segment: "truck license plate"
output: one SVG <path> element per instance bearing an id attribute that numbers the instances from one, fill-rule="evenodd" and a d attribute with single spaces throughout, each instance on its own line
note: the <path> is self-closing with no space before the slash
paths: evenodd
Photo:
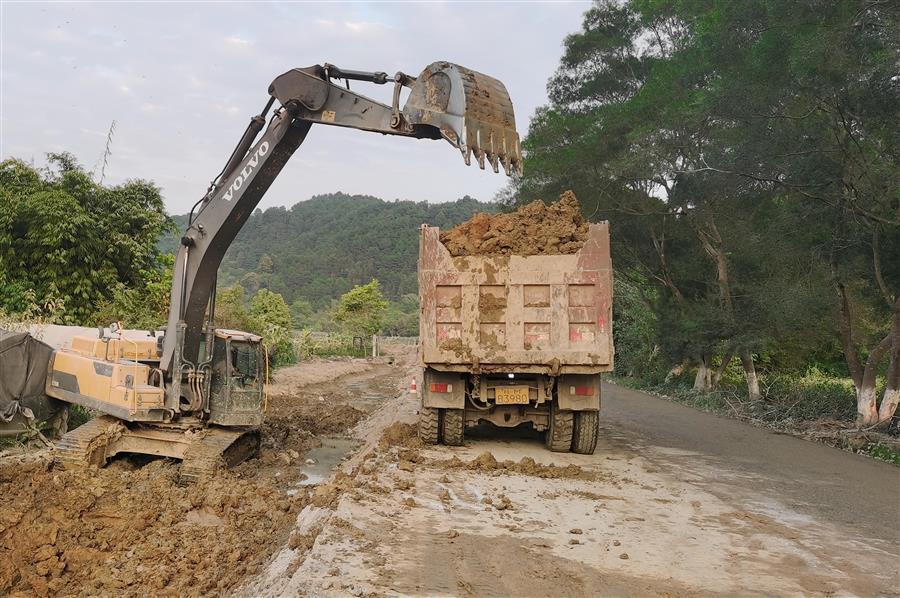
<path id="1" fill-rule="evenodd" d="M 516 386 L 514 387 L 500 387 L 495 389 L 495 400 L 496 404 L 529 404 L 529 388 L 526 386 Z"/>

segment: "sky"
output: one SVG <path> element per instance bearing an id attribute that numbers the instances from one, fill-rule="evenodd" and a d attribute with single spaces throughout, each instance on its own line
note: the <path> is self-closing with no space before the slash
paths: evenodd
<path id="1" fill-rule="evenodd" d="M 504 81 L 514 105 L 519 133 L 523 138 L 536 108 L 546 102 L 546 82 L 558 65 L 565 35 L 579 30 L 588 2 L 298 3 L 153 2 L 75 3 L 13 3 L 2 0 L 0 12 L 0 159 L 14 157 L 43 166 L 46 152 L 71 151 L 87 169 L 98 171 L 111 123 L 116 122 L 104 183 L 117 184 L 131 178 L 150 179 L 161 187 L 170 214 L 186 213 L 221 169 L 252 115 L 259 113 L 268 98 L 267 88 L 274 77 L 292 68 L 328 62 L 347 69 L 417 74 L 431 62 L 447 59 Z M 315 126 L 258 207 L 289 206 L 315 195 L 339 191 L 374 195 L 387 200 L 450 201 L 466 195 L 488 201 L 508 183 L 504 174 L 465 166 L 458 151 L 445 141 L 407 139 L 326 126 Z M 354 83 L 353 89 L 390 104 L 391 87 Z"/>

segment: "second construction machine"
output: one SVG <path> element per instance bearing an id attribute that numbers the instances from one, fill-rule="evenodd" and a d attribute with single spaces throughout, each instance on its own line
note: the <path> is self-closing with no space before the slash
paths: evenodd
<path id="1" fill-rule="evenodd" d="M 450 62 L 435 62 L 414 77 L 399 73 L 390 78 L 386 73 L 343 70 L 328 64 L 290 70 L 274 79 L 263 111 L 253 118 L 224 167 L 192 210 L 176 259 L 168 321 L 164 334 L 136 335 L 118 331 L 74 338 L 71 348 L 55 350 L 50 357 L 45 390 L 50 397 L 105 413 L 63 436 L 57 447 L 63 462 L 102 466 L 111 456 L 121 452 L 161 455 L 182 460 L 181 478 L 197 479 L 223 463 L 231 466 L 257 451 L 261 426 L 266 363 L 260 337 L 244 332 L 214 327 L 216 272 L 228 247 L 314 123 L 327 124 L 390 135 L 446 141 L 460 151 L 467 165 L 473 156 L 483 170 L 488 162 L 494 171 L 521 172 L 522 163 L 512 104 L 502 82 Z M 393 105 L 382 104 L 350 89 L 350 80 L 393 85 Z M 406 103 L 399 107 L 402 88 L 410 88 Z"/>

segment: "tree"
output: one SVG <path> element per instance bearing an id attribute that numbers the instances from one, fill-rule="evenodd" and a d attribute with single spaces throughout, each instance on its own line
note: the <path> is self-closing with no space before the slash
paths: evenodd
<path id="1" fill-rule="evenodd" d="M 143 288 L 130 288 L 123 283 L 116 283 L 111 298 L 101 301 L 92 317 L 92 324 L 106 326 L 113 322 L 121 322 L 125 328 L 146 329 L 158 329 L 167 323 L 174 263 L 174 255 L 165 254 L 159 257 L 163 270 L 142 271 Z"/>
<path id="2" fill-rule="evenodd" d="M 291 335 L 292 327 L 292 321 L 290 309 L 282 296 L 267 289 L 261 289 L 250 299 L 249 320 L 250 331 L 262 335 L 274 356 L 274 365 L 285 365 L 296 361 Z"/>
<path id="3" fill-rule="evenodd" d="M 215 317 L 215 322 L 217 327 L 229 329 L 244 330 L 249 331 L 250 326 L 249 321 L 249 315 L 245 302 L 245 289 L 239 284 L 235 284 L 230 287 L 222 289 L 218 289 L 216 294 Z"/>
<path id="4" fill-rule="evenodd" d="M 266 344 L 274 366 L 290 364 L 296 361 L 291 334 L 292 324 L 290 309 L 280 294 L 264 289 L 258 290 L 247 305 L 245 288 L 238 284 L 217 291 L 215 320 L 218 327 L 247 331 L 261 336 Z"/>
<path id="5" fill-rule="evenodd" d="M 341 296 L 333 318 L 341 324 L 347 332 L 355 336 L 368 337 L 378 333 L 381 328 L 389 305 L 382 294 L 379 281 L 373 278 L 368 284 L 355 287 Z"/>
<path id="6" fill-rule="evenodd" d="M 260 289 L 253 297 L 250 302 L 249 318 L 251 322 L 264 326 L 274 326 L 280 329 L 288 331 L 292 328 L 292 319 L 290 309 L 280 294 L 264 289 Z"/>
<path id="7" fill-rule="evenodd" d="M 417 336 L 419 332 L 419 303 L 417 294 L 405 294 L 397 301 L 391 301 L 384 318 L 383 331 L 385 334 L 397 336 Z"/>
<path id="8" fill-rule="evenodd" d="M 74 324 L 88 324 L 100 304 L 112 301 L 115 293 L 125 290 L 145 291 L 149 273 L 157 276 L 165 270 L 156 241 L 172 225 L 165 211 L 159 189 L 151 182 L 134 180 L 115 186 L 97 185 L 70 154 L 48 154 L 48 168 L 40 171 L 14 158 L 0 163 L 0 307 L 11 312 L 21 310 L 24 292 L 31 290 L 42 304 L 49 301 L 63 303 L 62 320 Z"/>
<path id="9" fill-rule="evenodd" d="M 298 329 L 309 329 L 312 322 L 315 311 L 311 303 L 305 299 L 296 299 L 290 306 L 291 315 L 293 328 Z"/>
<path id="10" fill-rule="evenodd" d="M 880 255 L 897 255 L 900 232 L 900 153 L 895 125 L 900 119 L 900 81 L 896 76 L 898 9 L 896 3 L 853 1 L 822 4 L 813 0 L 787 3 L 777 0 L 666 2 L 601 0 L 585 13 L 582 30 L 566 38 L 563 59 L 548 86 L 550 104 L 538 110 L 523 144 L 527 162 L 517 202 L 571 188 L 576 192 L 589 219 L 611 219 L 617 278 L 629 281 L 656 314 L 656 338 L 664 357 L 676 364 L 690 358 L 697 366 L 696 389 L 711 389 L 734 356 L 743 363 L 749 396 L 760 396 L 756 362 L 764 354 L 770 365 L 797 365 L 838 340 L 856 389 L 860 424 L 890 419 L 900 398 L 900 340 L 898 260 L 879 259 Z M 888 385 L 880 408 L 875 407 L 875 378 L 887 357 Z"/>

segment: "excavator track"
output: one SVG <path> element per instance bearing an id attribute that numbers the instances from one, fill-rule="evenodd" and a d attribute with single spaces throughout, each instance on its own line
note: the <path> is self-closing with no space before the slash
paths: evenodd
<path id="1" fill-rule="evenodd" d="M 94 466 L 101 467 L 105 464 L 108 457 L 107 452 L 109 445 L 117 439 L 125 430 L 125 426 L 119 421 L 112 417 L 106 416 L 99 416 L 68 432 L 56 443 L 55 452 L 55 460 L 65 468 Z"/>
<path id="2" fill-rule="evenodd" d="M 260 435 L 258 429 L 250 430 L 233 430 L 218 428 L 207 428 L 201 437 L 194 440 L 185 452 L 180 471 L 180 481 L 185 482 L 196 482 L 212 475 L 223 467 L 231 467 L 240 463 L 258 453 L 260 445 Z"/>
<path id="3" fill-rule="evenodd" d="M 186 434 L 184 429 L 155 427 L 131 429 L 122 422 L 110 416 L 98 416 L 64 435 L 55 447 L 55 460 L 64 468 L 103 467 L 109 458 L 121 452 L 164 456 L 181 459 L 180 480 L 184 482 L 195 482 L 211 475 L 224 467 L 232 467 L 257 454 L 260 446 L 260 434 L 258 429 L 240 430 L 211 427 Z"/>

